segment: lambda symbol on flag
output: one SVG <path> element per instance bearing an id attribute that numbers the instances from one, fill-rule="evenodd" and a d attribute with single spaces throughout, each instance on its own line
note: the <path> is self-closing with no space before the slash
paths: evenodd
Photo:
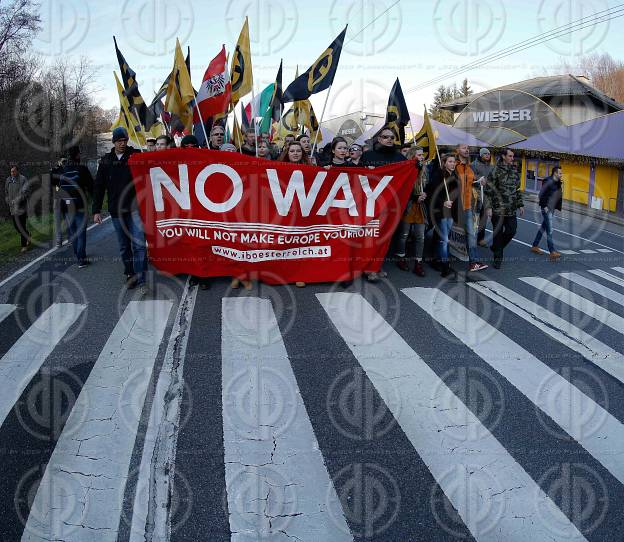
<path id="1" fill-rule="evenodd" d="M 245 63 L 244 55 L 242 53 L 239 46 L 237 45 L 234 55 L 235 53 L 237 60 L 235 64 L 234 71 L 231 84 L 232 84 L 232 91 L 235 92 L 240 88 L 244 81 Z"/>
<path id="2" fill-rule="evenodd" d="M 324 79 L 328 72 L 330 72 L 333 61 L 333 48 L 328 48 L 311 68 L 309 72 L 308 81 L 308 91 L 313 92 L 316 86 Z"/>

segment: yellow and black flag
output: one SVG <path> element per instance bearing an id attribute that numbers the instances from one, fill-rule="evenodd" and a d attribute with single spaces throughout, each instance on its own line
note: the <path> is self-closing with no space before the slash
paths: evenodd
<path id="1" fill-rule="evenodd" d="M 292 82 L 285 91 L 283 97 L 283 102 L 287 103 L 295 101 L 308 99 L 311 95 L 322 91 L 328 88 L 333 82 L 338 65 L 347 27 L 340 34 L 319 57 L 311 67 Z"/>
<path id="2" fill-rule="evenodd" d="M 232 110 L 243 96 L 251 92 L 253 84 L 252 68 L 250 43 L 248 19 L 246 18 L 235 49 L 232 58 L 231 72 L 230 77 L 232 89 L 231 98 Z"/>
<path id="3" fill-rule="evenodd" d="M 114 73 L 120 104 L 120 111 L 118 116 L 111 128 L 111 131 L 118 127 L 122 127 L 126 129 L 130 139 L 134 140 L 140 147 L 144 147 L 146 143 L 145 136 L 141 128 L 141 126 L 135 115 L 130 109 L 129 101 L 124 91 L 124 88 L 116 73 Z"/>
<path id="4" fill-rule="evenodd" d="M 385 124 L 394 131 L 395 138 L 402 145 L 405 141 L 405 127 L 410 121 L 409 113 L 402 90 L 398 77 L 392 88 L 388 101 Z"/>
<path id="5" fill-rule="evenodd" d="M 171 77 L 171 73 L 170 73 L 157 92 L 149 107 L 150 110 L 152 111 L 156 118 L 159 118 L 164 110 L 162 100 L 166 97 L 167 91 Z M 190 75 L 190 47 L 188 47 L 185 63 Z"/>
<path id="6" fill-rule="evenodd" d="M 165 110 L 178 116 L 184 126 L 187 130 L 191 131 L 193 126 L 193 104 L 195 97 L 195 92 L 192 85 L 189 72 L 181 49 L 179 41 L 177 41 L 173 69 L 171 73 L 166 95 Z"/>
<path id="7" fill-rule="evenodd" d="M 129 66 L 123 55 L 119 49 L 114 36 L 114 41 L 117 57 L 121 72 L 125 96 L 127 97 L 130 111 L 135 112 L 142 127 L 145 131 L 149 131 L 153 125 L 157 123 L 157 119 L 152 110 L 148 108 L 139 91 L 138 84 L 136 80 L 136 74 Z"/>
<path id="8" fill-rule="evenodd" d="M 414 140 L 415 147 L 422 147 L 424 151 L 424 160 L 429 161 L 435 159 L 438 153 L 435 132 L 433 129 L 426 107 L 425 108 L 423 125 L 419 133 L 415 135 Z"/>
<path id="9" fill-rule="evenodd" d="M 298 122 L 302 125 L 302 129 L 307 128 L 310 139 L 318 144 L 322 141 L 322 136 L 320 132 L 316 135 L 319 130 L 319 124 L 310 100 L 304 100 L 294 103 L 298 108 Z"/>

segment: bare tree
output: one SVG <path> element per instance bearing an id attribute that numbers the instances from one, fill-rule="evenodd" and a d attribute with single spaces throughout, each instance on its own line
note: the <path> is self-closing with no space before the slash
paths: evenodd
<path id="1" fill-rule="evenodd" d="M 588 77 L 594 86 L 618 102 L 624 102 L 624 62 L 615 59 L 608 53 L 593 53 L 579 58 L 576 64 L 572 64 L 568 61 L 562 58 L 559 68 L 568 73 L 584 75 Z"/>

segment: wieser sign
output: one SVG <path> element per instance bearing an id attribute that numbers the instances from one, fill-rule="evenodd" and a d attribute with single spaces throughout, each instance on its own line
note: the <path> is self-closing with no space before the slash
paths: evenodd
<path id="1" fill-rule="evenodd" d="M 477 111 L 472 112 L 473 123 L 507 122 L 510 121 L 514 122 L 521 121 L 532 121 L 532 111 L 529 109 L 513 109 L 511 110 Z"/>

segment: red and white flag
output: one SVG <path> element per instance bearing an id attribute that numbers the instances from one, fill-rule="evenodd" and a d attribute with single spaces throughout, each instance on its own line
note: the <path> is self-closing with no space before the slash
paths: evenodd
<path id="1" fill-rule="evenodd" d="M 202 123 L 206 123 L 210 117 L 222 114 L 226 112 L 231 98 L 231 84 L 227 68 L 227 59 L 224 45 L 221 51 L 210 63 L 204 75 L 202 83 L 196 97 L 197 108 L 194 108 L 194 124 Z M 198 108 L 201 115 L 201 121 L 199 120 Z"/>

